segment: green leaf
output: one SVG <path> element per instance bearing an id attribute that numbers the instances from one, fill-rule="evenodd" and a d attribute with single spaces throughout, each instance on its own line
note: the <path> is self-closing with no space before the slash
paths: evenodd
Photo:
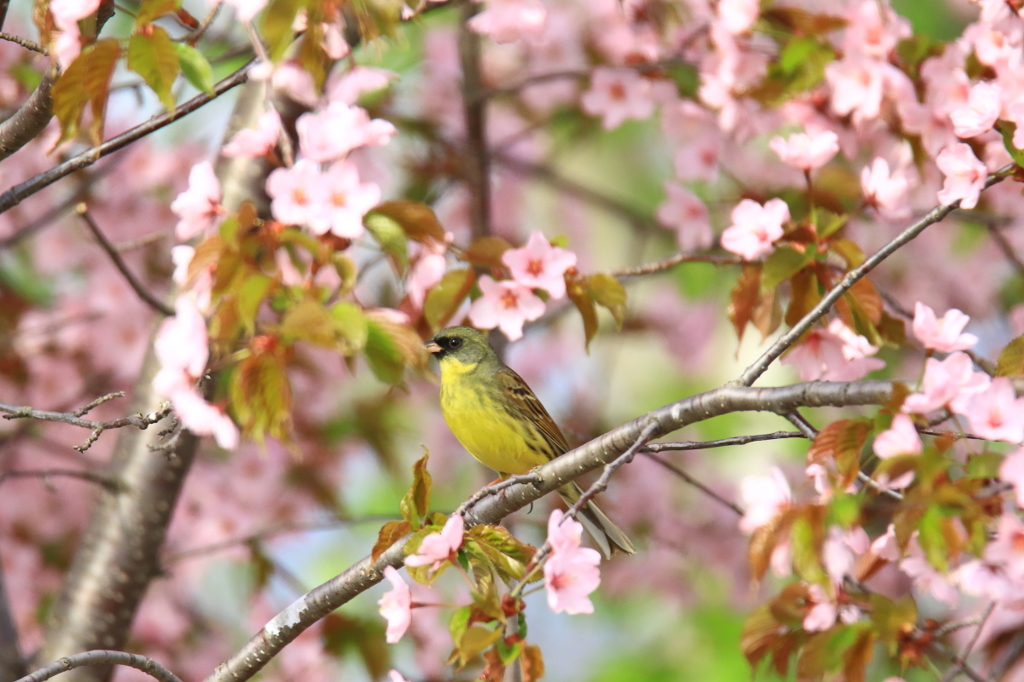
<path id="1" fill-rule="evenodd" d="M 420 202 L 408 201 L 388 201 L 373 208 L 370 214 L 380 214 L 389 218 L 399 225 L 409 239 L 422 243 L 438 242 L 445 243 L 445 230 L 431 207 Z"/>
<path id="2" fill-rule="evenodd" d="M 471 606 L 464 606 L 455 610 L 450 619 L 449 624 L 449 629 L 453 642 L 460 642 L 463 636 L 468 628 L 471 615 Z"/>
<path id="3" fill-rule="evenodd" d="M 407 270 L 409 264 L 406 235 L 402 227 L 398 222 L 384 214 L 371 212 L 364 217 L 363 222 L 367 230 L 379 244 L 384 254 L 389 258 L 396 270 L 401 274 Z"/>
<path id="4" fill-rule="evenodd" d="M 411 525 L 406 519 L 402 521 L 389 521 L 379 530 L 378 538 L 371 552 L 371 557 L 374 562 L 389 548 L 395 543 L 411 531 Z"/>
<path id="5" fill-rule="evenodd" d="M 428 292 L 424 302 L 423 314 L 432 332 L 436 331 L 447 324 L 462 302 L 469 294 L 476 279 L 476 274 L 472 269 L 466 268 L 447 272 L 439 283 Z"/>
<path id="6" fill-rule="evenodd" d="M 280 331 L 283 340 L 287 343 L 300 339 L 327 348 L 334 348 L 336 341 L 336 329 L 334 319 L 321 303 L 310 298 L 304 298 L 286 313 L 282 321 Z"/>
<path id="7" fill-rule="evenodd" d="M 1024 167 L 1024 150 L 1017 149 L 1013 144 L 1013 139 L 1016 129 L 1016 124 L 1008 121 L 999 121 L 996 126 L 1002 134 L 1004 145 L 1010 156 L 1017 165 Z"/>
<path id="8" fill-rule="evenodd" d="M 427 464 L 429 457 L 428 452 L 413 465 L 413 482 L 400 503 L 400 508 L 403 518 L 414 528 L 420 528 L 420 519 L 426 519 L 432 485 L 432 479 L 427 469 Z"/>
<path id="9" fill-rule="evenodd" d="M 264 442 L 266 434 L 285 442 L 289 442 L 291 419 L 292 396 L 290 384 L 286 371 L 282 348 L 276 351 L 254 353 L 240 362 L 231 377 L 230 387 L 231 409 L 246 435 L 259 442 Z"/>
<path id="10" fill-rule="evenodd" d="M 180 6 L 180 0 L 142 0 L 139 6 L 135 21 L 135 32 L 137 32 L 143 27 L 149 24 L 156 19 L 177 11 Z"/>
<path id="11" fill-rule="evenodd" d="M 78 133 L 80 120 L 86 105 L 90 105 L 93 119 L 89 131 L 92 142 L 98 144 L 101 138 L 110 81 L 121 52 L 120 43 L 115 39 L 103 39 L 83 49 L 81 54 L 63 71 L 52 90 L 53 110 L 60 123 L 62 132 L 60 143 L 72 139 Z"/>
<path id="12" fill-rule="evenodd" d="M 625 317 L 627 296 L 626 291 L 619 280 L 612 275 L 597 273 L 585 278 L 587 290 L 596 303 L 608 309 L 616 321 L 617 327 L 621 330 Z"/>
<path id="13" fill-rule="evenodd" d="M 498 641 L 503 636 L 500 628 L 492 630 L 481 626 L 474 625 L 466 630 L 458 645 L 458 654 L 460 665 L 464 666 L 471 660 Z"/>
<path id="14" fill-rule="evenodd" d="M 161 26 L 151 25 L 148 35 L 136 34 L 129 39 L 127 62 L 128 68 L 140 74 L 157 95 L 167 110 L 173 112 L 175 108 L 175 100 L 172 90 L 173 83 L 181 71 L 178 54 L 168 33 Z"/>
<path id="15" fill-rule="evenodd" d="M 806 253 L 802 253 L 788 246 L 783 246 L 776 249 L 767 259 L 763 268 L 760 286 L 762 292 L 770 291 L 802 270 L 811 261 Z"/>
<path id="16" fill-rule="evenodd" d="M 506 529 L 495 526 L 480 525 L 473 528 L 467 533 L 466 551 L 471 554 L 475 554 L 493 566 L 501 578 L 506 579 L 521 580 L 525 574 L 525 569 L 534 555 L 535 549 L 513 537 Z"/>
<path id="17" fill-rule="evenodd" d="M 211 66 L 203 54 L 189 45 L 175 42 L 173 44 L 182 73 L 189 82 L 200 91 L 210 95 L 214 94 L 214 74 Z"/>
<path id="18" fill-rule="evenodd" d="M 330 313 L 337 336 L 338 350 L 347 356 L 351 356 L 365 348 L 369 333 L 369 328 L 366 316 L 361 308 L 354 303 L 342 301 L 331 306 Z"/>
<path id="19" fill-rule="evenodd" d="M 240 323 L 249 334 L 254 333 L 256 319 L 260 306 L 276 283 L 274 279 L 260 272 L 254 272 L 247 273 L 237 293 L 236 303 Z"/>
<path id="20" fill-rule="evenodd" d="M 259 33 L 266 43 L 268 54 L 272 61 L 276 63 L 282 58 L 294 37 L 293 24 L 298 11 L 307 6 L 307 0 L 271 0 L 264 11 Z"/>
<path id="21" fill-rule="evenodd" d="M 1010 377 L 1015 377 L 1024 376 L 1024 335 L 1015 338 L 1001 351 L 998 360 L 996 372 L 997 376 Z"/>
<path id="22" fill-rule="evenodd" d="M 501 268 L 505 267 L 502 257 L 506 251 L 512 248 L 508 242 L 500 237 L 484 236 L 473 241 L 463 252 L 459 257 L 460 260 L 484 267 Z"/>
<path id="23" fill-rule="evenodd" d="M 596 335 L 598 328 L 598 320 L 596 306 L 593 298 L 585 291 L 583 283 L 578 280 L 573 280 L 567 287 L 567 293 L 570 299 L 574 303 L 581 314 L 585 333 L 585 346 L 588 353 L 589 351 L 589 344 Z"/>
<path id="24" fill-rule="evenodd" d="M 384 382 L 395 384 L 401 382 L 404 370 L 407 365 L 425 369 L 427 362 L 427 355 L 422 346 L 422 342 L 416 332 L 404 324 L 393 319 L 388 311 L 365 311 L 367 323 L 367 335 L 364 353 L 375 375 Z"/>

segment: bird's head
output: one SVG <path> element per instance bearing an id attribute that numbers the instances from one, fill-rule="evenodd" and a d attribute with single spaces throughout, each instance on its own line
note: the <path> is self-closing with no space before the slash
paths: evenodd
<path id="1" fill-rule="evenodd" d="M 466 366 L 475 366 L 493 356 L 494 352 L 483 334 L 476 330 L 465 326 L 455 326 L 441 330 L 428 342 L 424 346 L 427 351 L 435 355 L 443 366 L 453 360 L 458 364 Z"/>

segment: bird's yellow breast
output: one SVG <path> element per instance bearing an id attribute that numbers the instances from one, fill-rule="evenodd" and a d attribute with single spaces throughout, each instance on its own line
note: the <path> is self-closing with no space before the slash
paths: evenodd
<path id="1" fill-rule="evenodd" d="M 440 400 L 443 416 L 451 431 L 471 455 L 486 466 L 502 474 L 522 474 L 547 461 L 546 457 L 529 444 L 537 439 L 537 434 L 526 425 L 517 422 L 502 404 L 498 389 L 487 378 L 475 375 L 478 365 L 463 363 L 453 358 L 446 358 L 441 361 L 441 389 Z"/>

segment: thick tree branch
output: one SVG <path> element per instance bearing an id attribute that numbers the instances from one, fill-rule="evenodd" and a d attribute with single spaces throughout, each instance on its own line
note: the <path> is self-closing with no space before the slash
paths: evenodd
<path id="1" fill-rule="evenodd" d="M 959 200 L 948 205 L 937 207 L 921 219 L 909 227 L 867 259 L 858 267 L 852 270 L 810 311 L 795 325 L 783 335 L 733 382 L 734 385 L 751 386 L 767 369 L 778 358 L 822 317 L 853 285 L 900 248 L 911 241 L 928 227 L 940 221 L 960 206 Z M 989 176 L 985 184 L 986 189 L 1002 181 L 1009 167 Z"/>
<path id="2" fill-rule="evenodd" d="M 11 680 L 24 676 L 28 671 L 20 647 L 20 637 L 10 609 L 2 571 L 0 571 L 0 680 Z"/>
<path id="3" fill-rule="evenodd" d="M 141 124 L 121 134 L 15 186 L 0 195 L 0 214 L 5 212 L 33 194 L 74 172 L 90 166 L 100 159 L 164 127 L 202 107 L 233 88 L 245 82 L 253 62 L 249 62 L 232 75 L 215 84 L 213 95 L 203 93 L 177 106 L 174 112 L 169 112 L 156 116 Z M 2 126 L 0 126 L 0 136 L 2 136 Z"/>
<path id="4" fill-rule="evenodd" d="M 52 117 L 52 88 L 59 75 L 55 65 L 47 71 L 38 85 L 22 106 L 10 117 L 0 124 L 0 161 L 12 155 L 38 136 L 47 125 Z"/>
<path id="5" fill-rule="evenodd" d="M 814 382 L 776 388 L 757 388 L 727 386 L 677 402 L 646 414 L 534 470 L 529 476 L 529 482 L 512 484 L 500 495 L 489 495 L 467 510 L 464 518 L 468 526 L 497 523 L 506 516 L 588 472 L 613 462 L 645 437 L 656 438 L 693 423 L 731 412 L 762 411 L 786 414 L 800 407 L 875 405 L 885 403 L 891 396 L 892 384 L 880 380 L 848 383 Z M 402 565 L 407 536 L 386 550 L 375 560 L 367 557 L 334 578 L 302 596 L 274 618 L 241 649 L 207 678 L 207 682 L 243 682 L 253 676 L 287 644 L 317 621 L 382 580 L 384 567 Z"/>
<path id="6" fill-rule="evenodd" d="M 43 682 L 56 676 L 74 669 L 86 666 L 97 666 L 108 667 L 112 665 L 122 665 L 137 669 L 151 676 L 160 682 L 182 682 L 180 679 L 156 661 L 141 655 L 112 650 L 93 650 L 64 657 L 16 681 L 17 682 Z"/>

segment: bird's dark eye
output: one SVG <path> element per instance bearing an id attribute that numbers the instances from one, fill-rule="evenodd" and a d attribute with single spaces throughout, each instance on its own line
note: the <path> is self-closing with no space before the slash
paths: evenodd
<path id="1" fill-rule="evenodd" d="M 448 343 L 449 348 L 454 349 L 459 348 L 462 344 L 462 339 L 457 337 L 455 338 L 451 338 Z"/>

